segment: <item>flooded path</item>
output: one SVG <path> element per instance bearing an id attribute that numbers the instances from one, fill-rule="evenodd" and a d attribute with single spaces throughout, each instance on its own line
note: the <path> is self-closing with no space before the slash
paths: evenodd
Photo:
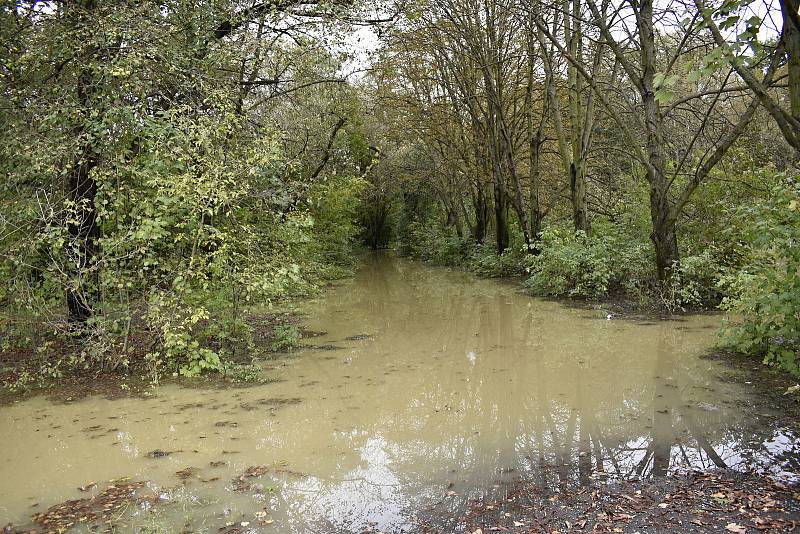
<path id="1" fill-rule="evenodd" d="M 245 389 L 201 390 L 163 385 L 149 399 L 86 399 L 62 405 L 36 398 L 0 409 L 0 523 L 22 524 L 54 503 L 83 497 L 120 476 L 143 481 L 166 500 L 155 516 L 136 508 L 125 512 L 128 526 L 156 523 L 167 530 L 216 531 L 227 523 L 244 522 L 257 532 L 311 532 L 356 531 L 369 527 L 388 531 L 413 530 L 414 512 L 434 505 L 457 511 L 467 499 L 509 479 L 524 478 L 546 485 L 584 481 L 603 476 L 648 477 L 687 467 L 757 468 L 776 473 L 797 468 L 798 438 L 773 422 L 778 411 L 758 404 L 751 385 L 724 378 L 729 372 L 721 363 L 699 358 L 714 342 L 719 316 L 694 316 L 675 321 L 608 320 L 604 313 L 533 299 L 512 286 L 382 255 L 368 257 L 356 276 L 304 305 L 307 327 L 328 333 L 305 341 L 327 348 L 306 348 L 264 365 L 281 381 Z"/>

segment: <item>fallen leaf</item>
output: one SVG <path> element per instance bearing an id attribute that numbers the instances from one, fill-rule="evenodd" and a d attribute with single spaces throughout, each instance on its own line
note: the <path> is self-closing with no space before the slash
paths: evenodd
<path id="1" fill-rule="evenodd" d="M 747 531 L 746 527 L 743 526 L 736 523 L 728 523 L 725 528 L 727 531 L 732 532 L 738 534 L 745 534 Z"/>

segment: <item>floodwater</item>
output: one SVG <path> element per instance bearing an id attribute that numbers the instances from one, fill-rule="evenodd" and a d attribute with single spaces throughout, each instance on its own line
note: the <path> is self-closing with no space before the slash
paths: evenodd
<path id="1" fill-rule="evenodd" d="M 0 523 L 26 524 L 32 514 L 66 500 L 87 497 L 77 488 L 96 481 L 99 490 L 121 476 L 143 481 L 165 500 L 152 514 L 134 506 L 120 519 L 123 531 L 138 524 L 157 524 L 165 531 L 210 531 L 234 522 L 245 522 L 256 532 L 317 532 L 414 529 L 414 514 L 423 509 L 458 510 L 467 500 L 520 477 L 549 487 L 607 477 L 650 477 L 689 467 L 755 468 L 777 474 L 797 469 L 798 438 L 776 424 L 777 409 L 758 402 L 753 387 L 737 378 L 721 363 L 699 357 L 713 345 L 720 317 L 711 315 L 685 317 L 674 321 L 608 319 L 605 312 L 530 298 L 511 285 L 379 254 L 367 257 L 358 273 L 304 306 L 307 327 L 328 333 L 304 341 L 315 346 L 266 363 L 266 374 L 281 380 L 251 388 L 198 390 L 169 385 L 154 389 L 152 398 L 108 400 L 96 397 L 59 405 L 37 398 L 0 408 Z M 263 476 L 237 478 L 251 466 L 266 466 Z"/>

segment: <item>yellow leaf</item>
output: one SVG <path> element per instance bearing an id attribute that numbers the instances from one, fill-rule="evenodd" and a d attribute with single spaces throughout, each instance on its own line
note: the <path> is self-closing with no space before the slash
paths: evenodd
<path id="1" fill-rule="evenodd" d="M 738 534 L 746 534 L 747 528 L 736 523 L 730 523 L 726 525 L 725 529 L 730 532 L 732 532 Z"/>

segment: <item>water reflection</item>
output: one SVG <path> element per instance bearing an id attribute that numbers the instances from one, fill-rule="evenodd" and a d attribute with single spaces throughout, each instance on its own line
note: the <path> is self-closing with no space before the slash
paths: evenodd
<path id="1" fill-rule="evenodd" d="M 548 487 L 589 481 L 598 477 L 653 477 L 686 467 L 758 468 L 775 472 L 797 470 L 798 442 L 793 434 L 770 423 L 778 409 L 758 402 L 739 382 L 719 380 L 725 369 L 698 356 L 713 343 L 714 316 L 640 325 L 525 297 L 511 286 L 379 255 L 370 258 L 355 278 L 306 306 L 311 328 L 329 332 L 314 343 L 342 346 L 342 350 L 301 352 L 281 363 L 283 382 L 250 389 L 221 392 L 163 387 L 155 399 L 107 401 L 96 399 L 55 407 L 40 399 L 0 409 L 0 432 L 19 437 L 13 445 L 4 440 L 0 471 L 0 516 L 17 522 L 28 513 L 32 497 L 47 504 L 74 497 L 77 485 L 123 476 L 149 480 L 158 487 L 179 486 L 202 506 L 174 512 L 175 524 L 218 525 L 266 510 L 276 531 L 353 531 L 372 523 L 385 531 L 412 524 L 415 511 L 435 504 L 452 512 L 499 481 L 522 477 Z M 230 480 L 250 465 L 284 465 L 258 480 L 262 486 L 245 493 L 234 491 Z M 200 467 L 200 478 L 179 483 L 172 473 L 188 466 Z M 145 456 L 154 448 L 175 452 L 156 461 Z M 209 463 L 225 461 L 224 466 L 212 469 Z M 102 429 L 83 432 L 97 423 Z"/>

